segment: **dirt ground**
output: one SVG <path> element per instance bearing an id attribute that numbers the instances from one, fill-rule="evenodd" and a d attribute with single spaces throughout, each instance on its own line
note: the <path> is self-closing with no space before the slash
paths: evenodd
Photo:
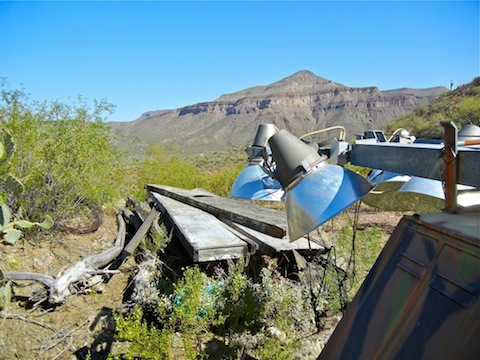
<path id="1" fill-rule="evenodd" d="M 54 309 L 44 309 L 40 306 L 32 307 L 27 300 L 34 289 L 41 286 L 35 283 L 17 282 L 28 287 L 15 286 L 15 298 L 6 309 L 2 311 L 3 316 L 0 320 L 0 359 L 84 359 L 87 353 L 95 354 L 95 358 L 105 358 L 110 348 L 114 325 L 111 312 L 122 307 L 123 295 L 128 283 L 130 275 L 135 266 L 134 259 L 129 259 L 120 267 L 119 271 L 106 283 L 89 293 L 70 297 L 64 305 Z M 105 216 L 101 227 L 93 233 L 83 235 L 63 233 L 57 239 L 44 239 L 38 243 L 18 242 L 13 246 L 0 244 L 0 267 L 6 271 L 27 271 L 46 274 L 53 276 L 84 258 L 102 251 L 112 246 L 117 232 L 116 217 Z"/>
<path id="2" fill-rule="evenodd" d="M 0 359 L 85 359 L 88 355 L 92 359 L 105 359 L 116 345 L 113 339 L 115 328 L 112 312 L 121 309 L 124 302 L 124 295 L 130 276 L 136 265 L 134 258 L 129 258 L 120 268 L 118 273 L 112 276 L 110 280 L 89 293 L 72 296 L 61 306 L 54 309 L 46 309 L 29 303 L 28 298 L 39 285 L 34 283 L 17 282 L 23 287 L 15 286 L 15 298 L 0 314 Z M 81 235 L 61 233 L 55 237 L 47 237 L 41 241 L 31 242 L 19 241 L 13 246 L 0 243 L 0 268 L 6 271 L 29 271 L 54 276 L 66 268 L 86 257 L 100 252 L 112 246 L 117 232 L 116 218 L 112 216 L 104 216 L 104 221 L 99 229 L 93 233 Z M 386 241 L 400 219 L 400 214 L 366 209 L 361 213 L 359 226 L 378 226 L 386 236 L 382 240 Z M 337 315 L 326 321 L 328 325 L 322 335 L 327 340 L 339 319 Z"/>

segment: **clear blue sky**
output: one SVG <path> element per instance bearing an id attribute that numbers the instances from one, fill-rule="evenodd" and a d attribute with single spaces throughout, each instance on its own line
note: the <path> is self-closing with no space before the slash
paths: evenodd
<path id="1" fill-rule="evenodd" d="M 353 87 L 376 86 L 383 90 L 405 87 L 418 88 L 457 85 L 469 82 L 479 74 L 479 1 L 370 1 L 333 2 L 321 1 L 293 2 L 282 1 L 168 2 L 161 1 L 131 2 L 106 1 L 102 2 L 8 2 L 0 1 L 0 77 L 5 77 L 12 88 L 23 86 L 36 99 L 53 100 L 81 95 L 91 100 L 106 98 L 118 107 L 109 121 L 130 121 L 150 110 L 175 108 L 215 99 L 224 93 L 229 93 L 253 86 L 270 84 L 305 68 L 322 77 Z"/>

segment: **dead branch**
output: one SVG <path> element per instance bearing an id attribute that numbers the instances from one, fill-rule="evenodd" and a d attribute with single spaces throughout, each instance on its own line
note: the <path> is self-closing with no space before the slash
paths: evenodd
<path id="1" fill-rule="evenodd" d="M 117 216 L 118 226 L 118 230 L 114 246 L 99 254 L 93 255 L 82 260 L 59 274 L 54 278 L 47 275 L 33 273 L 7 272 L 5 275 L 13 280 L 30 280 L 36 281 L 46 286 L 49 290 L 49 296 L 48 301 L 52 304 L 58 304 L 63 302 L 69 296 L 79 292 L 87 287 L 92 286 L 88 283 L 88 279 L 95 275 L 104 274 L 112 271 L 103 268 L 119 256 L 123 249 L 125 241 L 126 231 L 125 222 L 120 214 Z"/>
<path id="2" fill-rule="evenodd" d="M 74 234 L 85 234 L 95 232 L 101 225 L 103 221 L 103 214 L 100 208 L 95 206 L 83 203 L 90 212 L 90 224 L 86 224 L 86 225 L 82 227 L 78 227 L 70 226 L 56 222 L 55 226 L 58 230 Z"/>
<path id="3" fill-rule="evenodd" d="M 131 302 L 141 304 L 157 301 L 158 297 L 158 291 L 154 284 L 156 279 L 160 274 L 159 268 L 161 263 L 159 259 L 147 251 L 143 256 L 144 261 L 138 264 L 132 280 L 132 289 Z"/>
<path id="4" fill-rule="evenodd" d="M 47 287 L 51 287 L 54 281 L 54 278 L 48 275 L 34 273 L 28 272 L 5 272 L 6 277 L 10 278 L 12 280 L 27 280 L 39 282 Z"/>
<path id="5" fill-rule="evenodd" d="M 81 284 L 92 276 L 108 272 L 108 271 L 100 269 L 112 262 L 122 251 L 125 243 L 125 234 L 126 230 L 125 223 L 122 216 L 118 214 L 117 219 L 119 226 L 115 243 L 113 247 L 99 254 L 88 257 L 69 268 L 64 271 L 63 273 L 59 274 L 50 287 L 49 302 L 53 304 L 61 303 L 69 296 L 76 292 L 72 288 L 74 285 L 77 290 L 85 287 Z"/>
<path id="6" fill-rule="evenodd" d="M 68 345 L 54 358 L 52 360 L 59 358 L 63 353 L 73 346 L 71 342 L 68 339 L 73 333 L 86 324 L 89 321 L 87 320 L 81 324 L 74 328 L 66 332 L 62 331 L 58 331 L 52 338 L 52 342 L 44 345 L 39 348 L 39 352 L 35 358 L 41 358 L 47 351 L 52 349 L 61 343 L 65 341 Z"/>
<path id="7" fill-rule="evenodd" d="M 133 253 L 140 243 L 142 239 L 146 236 L 151 226 L 158 220 L 159 212 L 154 208 L 152 208 L 146 219 L 138 229 L 129 243 L 125 247 L 126 229 L 126 224 L 122 214 L 117 214 L 118 228 L 117 235 L 115 241 L 114 246 L 100 253 L 88 257 L 59 273 L 55 278 L 47 275 L 27 272 L 8 272 L 4 275 L 15 281 L 20 281 L 24 280 L 35 281 L 43 284 L 48 291 L 48 302 L 51 304 L 60 304 L 64 302 L 67 297 L 83 292 L 104 280 L 105 275 L 115 273 L 115 259 L 123 259 Z"/>
<path id="8" fill-rule="evenodd" d="M 0 318 L 9 319 L 16 319 L 29 323 L 34 324 L 38 326 L 43 327 L 57 333 L 61 331 L 55 327 L 51 325 L 39 322 L 35 320 L 30 319 L 20 315 L 4 313 L 0 312 Z"/>

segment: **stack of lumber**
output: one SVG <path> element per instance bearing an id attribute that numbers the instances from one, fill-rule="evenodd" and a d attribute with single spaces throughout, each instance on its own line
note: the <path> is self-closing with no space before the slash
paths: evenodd
<path id="1" fill-rule="evenodd" d="M 168 186 L 148 184 L 146 188 L 150 196 L 169 223 L 178 238 L 194 262 L 205 262 L 239 258 L 248 253 L 252 254 L 257 251 L 273 256 L 279 253 L 294 250 L 304 252 L 318 252 L 324 250 L 323 246 L 303 238 L 293 241 L 288 238 L 286 218 L 284 213 L 252 203 L 219 197 L 202 189 L 187 190 Z"/>

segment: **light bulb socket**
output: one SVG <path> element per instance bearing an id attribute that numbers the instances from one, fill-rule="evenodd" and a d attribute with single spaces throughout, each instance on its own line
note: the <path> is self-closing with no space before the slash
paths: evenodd
<path id="1" fill-rule="evenodd" d="M 253 142 L 252 146 L 255 146 L 263 148 L 267 142 L 268 139 L 272 136 L 278 131 L 277 127 L 273 124 L 260 124 L 258 127 L 256 135 Z"/>
<path id="2" fill-rule="evenodd" d="M 314 148 L 308 145 L 287 131 L 283 129 L 271 136 L 268 142 L 272 153 L 272 157 L 276 164 L 275 177 L 281 184 L 283 188 L 286 188 L 298 178 L 306 174 L 318 164 L 322 162 L 323 159 Z"/>

